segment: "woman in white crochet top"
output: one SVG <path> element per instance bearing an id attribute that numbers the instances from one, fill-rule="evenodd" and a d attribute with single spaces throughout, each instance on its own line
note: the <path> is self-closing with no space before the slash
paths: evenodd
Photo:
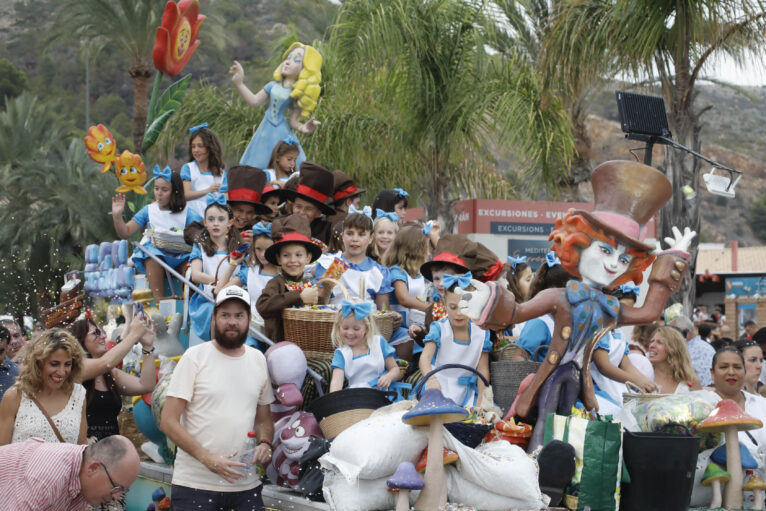
<path id="1" fill-rule="evenodd" d="M 57 435 L 38 405 L 30 398 L 34 397 L 52 420 L 65 442 L 86 444 L 85 388 L 76 382 L 83 368 L 83 351 L 76 339 L 66 329 L 50 329 L 30 343 L 25 357 L 21 365 L 16 384 L 6 392 L 0 404 L 0 445 L 25 441 L 31 437 L 37 437 L 49 442 L 59 442 Z"/>

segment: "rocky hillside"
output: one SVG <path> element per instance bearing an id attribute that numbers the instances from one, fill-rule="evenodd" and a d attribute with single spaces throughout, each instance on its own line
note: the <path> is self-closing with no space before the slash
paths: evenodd
<path id="1" fill-rule="evenodd" d="M 766 155 L 766 88 L 745 88 L 749 98 L 739 92 L 719 86 L 703 86 L 696 104 L 700 107 L 714 105 L 703 117 L 702 153 L 714 160 L 743 171 L 744 175 L 736 188 L 736 198 L 728 199 L 708 193 L 701 181 L 695 188 L 702 200 L 702 225 L 701 240 L 708 242 L 727 242 L 736 239 L 743 246 L 763 245 L 764 241 L 756 238 L 749 225 L 748 212 L 750 204 L 766 192 Z M 620 127 L 613 89 L 597 95 L 591 107 L 587 123 L 588 134 L 591 139 L 591 160 L 594 166 L 603 161 L 616 158 L 626 159 L 631 158 L 629 150 L 642 146 L 640 142 L 625 139 Z M 664 148 L 656 145 L 653 156 L 653 162 L 658 163 L 664 159 Z M 586 182 L 577 189 L 581 199 L 589 199 L 590 186 Z M 703 162 L 702 173 L 709 173 L 710 165 Z M 635 151 L 639 158 L 643 157 L 643 151 Z"/>

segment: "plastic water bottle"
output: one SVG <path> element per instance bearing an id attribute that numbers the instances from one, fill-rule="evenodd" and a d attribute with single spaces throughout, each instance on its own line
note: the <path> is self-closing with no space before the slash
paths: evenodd
<path id="1" fill-rule="evenodd" d="M 238 468 L 244 473 L 244 479 L 239 481 L 242 482 L 253 480 L 257 476 L 256 472 L 256 468 L 252 461 L 254 454 L 254 450 L 257 444 L 255 438 L 255 432 L 248 432 L 246 440 L 240 452 L 239 461 L 247 466 Z"/>

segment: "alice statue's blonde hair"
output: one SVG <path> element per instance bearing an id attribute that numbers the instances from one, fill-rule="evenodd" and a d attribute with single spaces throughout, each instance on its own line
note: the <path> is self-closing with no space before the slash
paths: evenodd
<path id="1" fill-rule="evenodd" d="M 318 51 L 311 46 L 303 44 L 299 42 L 295 42 L 282 54 L 282 61 L 272 74 L 275 81 L 281 82 L 283 78 L 281 73 L 282 63 L 295 48 L 303 48 L 305 52 L 303 59 L 303 66 L 300 72 L 297 80 L 294 84 L 290 97 L 294 99 L 296 103 L 301 109 L 301 117 L 308 117 L 316 107 L 321 90 L 320 86 L 321 80 L 321 70 L 322 58 Z"/>

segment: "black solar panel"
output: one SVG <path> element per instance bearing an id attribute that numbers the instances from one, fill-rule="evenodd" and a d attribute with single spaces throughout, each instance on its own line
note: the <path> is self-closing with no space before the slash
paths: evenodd
<path id="1" fill-rule="evenodd" d="M 662 136 L 668 138 L 672 137 L 669 127 L 663 98 L 659 97 L 616 91 L 616 96 L 622 130 L 626 133 L 653 136 Z"/>

